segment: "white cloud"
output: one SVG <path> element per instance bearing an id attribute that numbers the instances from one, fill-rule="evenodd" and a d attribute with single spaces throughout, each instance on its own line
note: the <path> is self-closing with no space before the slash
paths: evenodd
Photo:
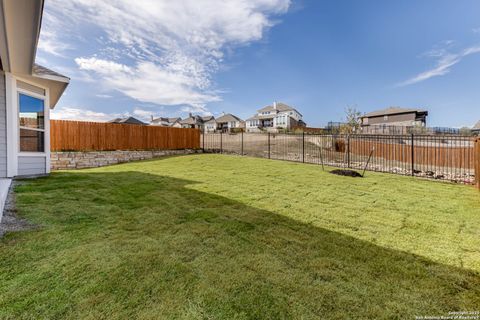
<path id="1" fill-rule="evenodd" d="M 150 121 L 152 117 L 156 118 L 160 116 L 158 113 L 151 110 L 146 110 L 136 107 L 133 111 L 133 115 L 143 121 L 148 122 Z"/>
<path id="2" fill-rule="evenodd" d="M 80 69 L 90 72 L 97 77 L 107 86 L 140 101 L 166 105 L 186 104 L 196 108 L 203 106 L 209 102 L 221 100 L 219 92 L 213 89 L 211 78 L 223 62 L 225 52 L 237 46 L 261 39 L 265 31 L 275 24 L 274 17 L 286 12 L 290 5 L 290 0 L 185 0 L 181 1 L 159 0 L 136 0 L 133 7 L 131 0 L 81 0 L 73 1 L 51 0 L 47 3 L 46 10 L 52 17 L 46 21 L 46 31 L 57 30 L 55 37 L 67 40 L 73 37 L 72 33 L 79 33 L 92 27 L 102 31 L 101 37 L 96 31 L 95 39 L 87 39 L 87 43 L 98 47 L 95 53 L 84 54 L 75 60 Z M 62 21 L 63 17 L 69 17 L 67 25 Z M 54 27 L 48 23 L 57 23 Z"/>
<path id="3" fill-rule="evenodd" d="M 98 112 L 86 109 L 79 107 L 58 107 L 51 111 L 51 119 L 68 120 L 91 121 L 103 122 L 111 120 L 115 118 L 129 116 L 129 112 L 121 113 L 108 113 Z"/>
<path id="4" fill-rule="evenodd" d="M 179 72 L 173 72 L 170 68 L 158 65 L 151 62 L 140 62 L 133 68 L 110 61 L 93 58 L 77 58 L 75 60 L 81 70 L 95 71 L 107 83 L 114 89 L 142 102 L 149 102 L 164 105 L 178 105 L 182 104 L 197 105 L 202 105 L 208 102 L 214 101 L 218 101 L 220 98 L 213 93 L 209 93 L 205 90 L 199 90 L 205 85 L 199 79 L 191 78 Z"/>
<path id="5" fill-rule="evenodd" d="M 113 96 L 106 94 L 96 94 L 95 96 L 99 98 L 108 99 L 113 97 Z"/>
<path id="6" fill-rule="evenodd" d="M 480 27 L 476 28 L 474 28 L 471 30 L 475 33 L 480 33 Z"/>
<path id="7" fill-rule="evenodd" d="M 473 54 L 480 53 L 480 46 L 472 46 L 461 51 L 457 53 L 450 53 L 445 49 L 435 49 L 430 51 L 425 55 L 437 58 L 436 64 L 433 68 L 423 72 L 405 81 L 398 84 L 398 86 L 405 86 L 417 83 L 435 77 L 444 75 L 450 72 L 452 67 L 461 61 L 465 57 Z"/>
<path id="8" fill-rule="evenodd" d="M 201 105 L 194 105 L 190 106 L 186 106 L 181 108 L 181 112 L 188 113 L 195 113 L 200 114 L 204 116 L 212 115 L 212 114 L 208 109 Z"/>
<path id="9" fill-rule="evenodd" d="M 58 41 L 55 34 L 50 31 L 42 31 L 40 40 L 38 44 L 38 49 L 50 54 L 63 57 L 63 51 L 64 51 L 70 48 L 69 46 Z"/>

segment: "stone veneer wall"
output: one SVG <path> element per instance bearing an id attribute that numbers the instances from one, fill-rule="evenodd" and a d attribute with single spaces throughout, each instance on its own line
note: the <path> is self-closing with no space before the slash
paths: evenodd
<path id="1" fill-rule="evenodd" d="M 51 170 L 75 169 L 99 167 L 104 166 L 132 161 L 150 159 L 164 156 L 175 155 L 180 155 L 198 153 L 202 152 L 200 150 L 185 149 L 187 150 L 163 150 L 141 151 L 102 151 L 80 152 L 51 152 Z"/>

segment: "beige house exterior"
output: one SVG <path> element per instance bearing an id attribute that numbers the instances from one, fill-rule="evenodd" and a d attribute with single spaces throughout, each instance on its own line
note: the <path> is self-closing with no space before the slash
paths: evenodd
<path id="1" fill-rule="evenodd" d="M 212 116 L 204 116 L 194 115 L 190 113 L 188 117 L 179 121 L 180 127 L 183 128 L 193 128 L 200 129 L 202 132 L 204 129 L 204 124 L 215 118 Z"/>
<path id="2" fill-rule="evenodd" d="M 276 132 L 283 129 L 288 130 L 297 127 L 306 125 L 302 118 L 303 118 L 302 114 L 296 109 L 286 104 L 279 102 L 274 102 L 273 104 L 265 107 L 257 111 L 255 115 L 246 120 L 246 132 L 259 132 L 263 130 L 272 132 Z"/>
<path id="3" fill-rule="evenodd" d="M 206 122 L 204 126 L 206 132 L 230 132 L 241 131 L 245 129 L 245 121 L 236 116 L 232 114 L 225 114 L 216 119 L 212 119 Z"/>

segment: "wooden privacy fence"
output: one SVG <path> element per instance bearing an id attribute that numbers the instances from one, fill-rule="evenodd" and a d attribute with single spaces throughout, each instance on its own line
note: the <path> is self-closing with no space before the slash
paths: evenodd
<path id="1" fill-rule="evenodd" d="M 97 151 L 120 150 L 155 150 L 178 149 L 196 149 L 200 148 L 200 133 L 198 129 L 175 128 L 167 127 L 124 124 L 89 122 L 58 120 L 52 120 L 50 126 L 51 151 Z"/>
<path id="2" fill-rule="evenodd" d="M 475 141 L 474 151 L 475 153 L 475 170 L 476 184 L 477 188 L 479 188 L 480 190 L 480 138 L 477 138 Z"/>

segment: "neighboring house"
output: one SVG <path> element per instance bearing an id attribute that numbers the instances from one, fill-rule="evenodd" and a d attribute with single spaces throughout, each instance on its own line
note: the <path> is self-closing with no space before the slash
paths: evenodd
<path id="1" fill-rule="evenodd" d="M 4 0 L 0 2 L 0 131 L 0 178 L 20 176 L 40 175 L 50 173 L 50 110 L 54 108 L 69 83 L 69 78 L 35 63 L 35 58 L 40 31 L 44 4 L 43 0 L 28 1 Z"/>
<path id="2" fill-rule="evenodd" d="M 141 125 L 145 125 L 147 124 L 133 117 L 126 117 L 124 118 L 116 118 L 112 120 L 108 121 L 109 123 L 122 124 L 128 124 Z"/>
<path id="3" fill-rule="evenodd" d="M 189 117 L 188 117 L 180 121 L 180 124 L 182 128 L 194 128 L 203 129 L 203 125 L 204 123 L 203 118 L 197 115 L 192 115 L 190 112 Z"/>
<path id="4" fill-rule="evenodd" d="M 215 119 L 214 116 L 210 115 L 209 116 L 205 116 L 201 117 L 202 121 L 205 123 L 207 122 Z"/>
<path id="5" fill-rule="evenodd" d="M 305 122 L 302 119 L 302 114 L 292 107 L 280 102 L 274 102 L 272 106 L 267 106 L 257 111 L 257 114 L 246 120 L 246 132 L 258 132 L 262 130 L 272 131 L 275 132 L 281 129 L 290 129 L 301 126 L 306 126 Z"/>
<path id="6" fill-rule="evenodd" d="M 238 117 L 232 114 L 225 114 L 216 119 L 213 119 L 205 123 L 205 130 L 208 132 L 213 132 L 217 131 L 222 132 L 229 132 L 240 131 L 245 128 L 245 122 Z"/>
<path id="7" fill-rule="evenodd" d="M 204 131 L 207 132 L 215 132 L 217 129 L 217 123 L 215 119 L 215 118 L 212 119 L 204 123 Z"/>
<path id="8" fill-rule="evenodd" d="M 471 129 L 472 133 L 479 135 L 480 135 L 480 121 L 478 121 L 475 126 Z"/>
<path id="9" fill-rule="evenodd" d="M 150 125 L 158 126 L 171 127 L 181 127 L 180 123 L 181 119 L 180 117 L 170 118 L 165 117 L 161 117 L 154 119 L 152 115 L 152 117 L 150 123 Z"/>
<path id="10" fill-rule="evenodd" d="M 184 119 L 179 122 L 182 128 L 195 128 L 199 129 L 203 131 L 204 129 L 204 124 L 209 121 L 214 120 L 214 116 L 206 116 L 202 117 L 197 115 L 192 115 L 190 112 L 189 117 L 188 117 Z"/>
<path id="11" fill-rule="evenodd" d="M 245 122 L 243 120 L 236 116 L 232 114 L 226 114 L 216 119 L 217 129 L 218 130 L 222 132 L 230 132 L 242 130 L 245 126 Z"/>
<path id="12" fill-rule="evenodd" d="M 371 126 L 397 126 L 401 127 L 416 126 L 426 127 L 426 118 L 428 115 L 428 111 L 424 110 L 415 109 L 407 108 L 391 107 L 386 109 L 376 111 L 368 113 L 360 117 L 362 127 Z"/>

